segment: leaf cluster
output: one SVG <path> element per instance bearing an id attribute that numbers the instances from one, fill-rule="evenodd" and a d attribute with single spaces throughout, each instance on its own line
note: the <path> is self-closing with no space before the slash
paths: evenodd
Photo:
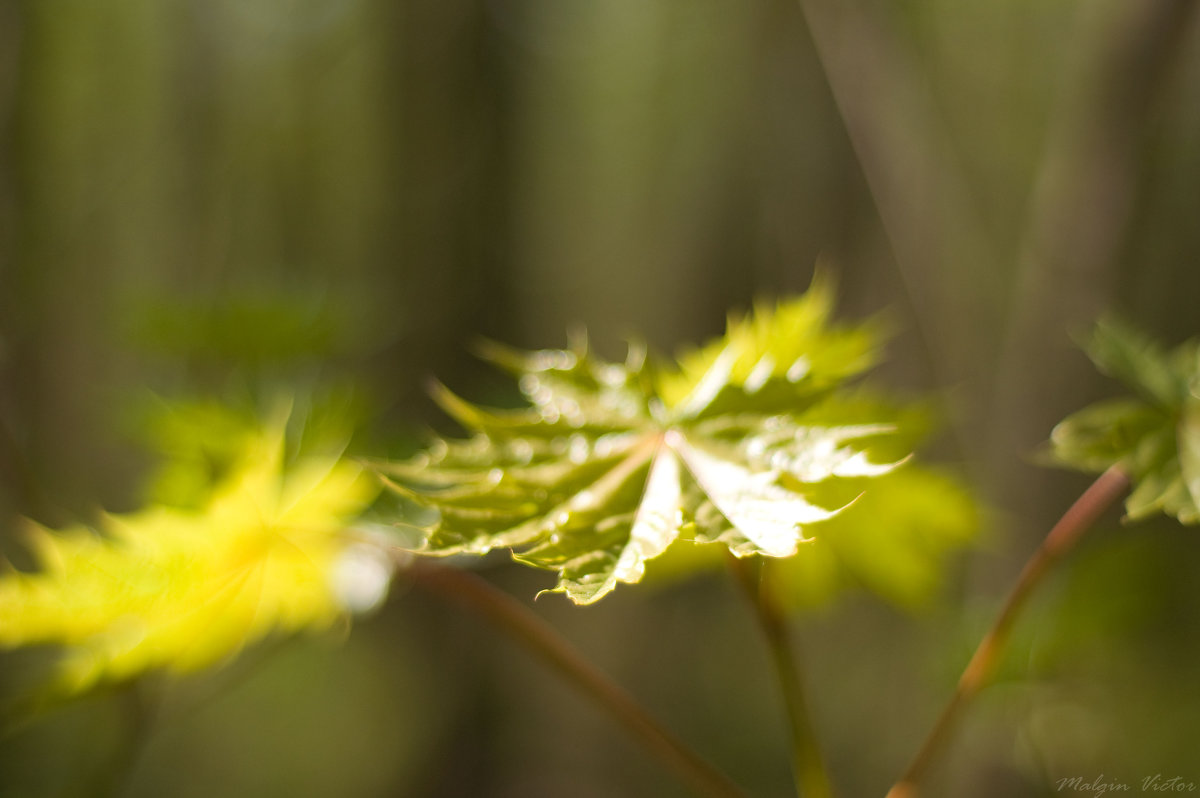
<path id="1" fill-rule="evenodd" d="M 437 438 L 414 458 L 379 466 L 394 491 L 435 513 L 432 522 L 409 521 L 422 537 L 419 553 L 441 556 L 511 548 L 517 562 L 558 572 L 556 591 L 583 605 L 599 600 L 620 584 L 641 581 L 647 563 L 677 543 L 716 544 L 738 556 L 788 557 L 813 538 L 808 534 L 852 504 L 873 480 L 896 471 L 909 457 L 914 435 L 899 422 L 899 406 L 849 384 L 876 363 L 883 332 L 877 321 L 845 326 L 832 321 L 834 291 L 820 276 L 802 297 L 758 307 L 745 319 L 731 318 L 725 336 L 672 362 L 653 361 L 641 347 L 632 346 L 624 362 L 609 362 L 595 355 L 581 338 L 564 350 L 521 352 L 489 343 L 483 356 L 512 374 L 529 405 L 515 410 L 484 409 L 438 385 L 433 398 L 471 434 L 465 439 Z"/>
<path id="2" fill-rule="evenodd" d="M 157 504 L 133 514 L 105 516 L 99 529 L 79 526 L 57 533 L 31 523 L 28 531 L 40 570 L 30 573 L 11 570 L 0 578 L 0 646 L 55 644 L 65 648 L 55 691 L 68 694 L 158 668 L 184 673 L 220 662 L 271 632 L 326 626 L 344 611 L 337 582 L 338 564 L 352 545 L 345 530 L 379 492 L 376 481 L 359 466 L 330 451 L 287 460 L 285 441 L 287 414 L 283 413 L 251 437 L 238 436 L 230 471 L 219 480 L 198 507 Z"/>
<path id="3" fill-rule="evenodd" d="M 1072 414 L 1054 429 L 1051 436 L 1051 455 L 1058 463 L 1085 471 L 1102 471 L 1116 464 L 1126 470 L 1134 485 L 1125 505 L 1128 518 L 1135 521 L 1161 511 L 1185 524 L 1200 524 L 1200 342 L 1190 340 L 1169 351 L 1125 323 L 1110 319 L 1099 322 L 1085 350 L 1101 372 L 1122 381 L 1133 394 L 1100 402 Z"/>

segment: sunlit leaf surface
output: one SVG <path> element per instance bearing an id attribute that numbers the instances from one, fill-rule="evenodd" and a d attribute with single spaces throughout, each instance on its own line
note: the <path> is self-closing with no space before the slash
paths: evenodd
<path id="1" fill-rule="evenodd" d="M 1136 396 L 1098 402 L 1066 418 L 1051 434 L 1051 455 L 1061 464 L 1087 471 L 1100 471 L 1119 463 L 1129 472 L 1134 484 L 1125 506 L 1128 518 L 1135 520 L 1162 512 L 1186 524 L 1200 523 L 1200 344 L 1190 340 L 1167 352 L 1142 334 L 1114 320 L 1099 323 L 1087 350 L 1099 370 L 1124 382 Z"/>
<path id="2" fill-rule="evenodd" d="M 925 439 L 931 425 L 932 409 L 923 404 L 898 404 L 862 390 L 839 390 L 803 416 L 822 430 L 852 429 L 872 420 L 895 431 L 877 438 L 862 460 L 868 464 L 861 475 L 853 476 L 856 466 L 838 469 L 847 474 L 828 486 L 835 503 L 854 501 L 837 515 L 810 528 L 815 541 L 797 556 L 775 560 L 763 572 L 766 585 L 788 608 L 813 610 L 849 593 L 867 591 L 901 607 L 916 608 L 927 604 L 942 585 L 945 561 L 950 552 L 971 542 L 982 525 L 981 513 L 969 491 L 952 472 L 931 468 L 911 459 L 880 474 L 872 462 L 895 462 Z M 724 566 L 722 552 L 706 546 L 675 546 L 656 564 L 651 581 L 662 585 L 698 571 Z M 726 531 L 722 541 L 736 544 L 736 532 Z"/>
<path id="3" fill-rule="evenodd" d="M 624 363 L 604 362 L 578 340 L 569 349 L 522 353 L 491 344 L 484 354 L 514 375 L 529 406 L 512 411 L 479 408 L 439 385 L 433 396 L 471 435 L 465 439 L 438 439 L 413 459 L 379 466 L 393 488 L 407 498 L 436 511 L 436 520 L 419 526 L 425 554 L 481 553 L 509 547 L 519 562 L 559 572 L 557 591 L 582 604 L 596 601 L 620 584 L 640 581 L 647 562 L 676 544 L 720 543 L 738 556 L 788 557 L 810 538 L 809 529 L 836 516 L 873 480 L 905 463 L 909 449 L 893 419 L 843 386 L 874 364 L 880 335 L 874 323 L 845 326 L 830 321 L 834 295 L 828 283 L 819 279 L 804 296 L 772 306 L 760 305 L 747 319 L 730 321 L 726 337 L 682 357 L 676 365 L 655 365 L 635 346 Z"/>
<path id="4" fill-rule="evenodd" d="M 819 527 L 818 543 L 803 555 L 785 560 L 766 572 L 770 585 L 790 606 L 816 607 L 849 590 L 867 590 L 903 607 L 915 608 L 928 602 L 940 587 L 947 554 L 971 541 L 981 524 L 977 505 L 958 479 L 949 474 L 911 462 L 863 487 L 862 497 L 844 512 Z"/>
<path id="5" fill-rule="evenodd" d="M 231 470 L 200 507 L 154 506 L 131 515 L 106 515 L 99 531 L 81 527 L 55 532 L 31 524 L 32 541 L 40 570 L 30 573 L 12 571 L 0 579 L 0 645 L 13 646 L 45 643 L 66 646 L 59 686 L 70 693 L 104 681 L 124 679 L 156 667 L 182 673 L 217 663 L 273 631 L 290 631 L 327 625 L 344 611 L 338 580 L 347 553 L 355 553 L 345 529 L 377 494 L 376 480 L 336 453 L 310 454 L 286 463 L 282 422 L 243 442 Z"/>

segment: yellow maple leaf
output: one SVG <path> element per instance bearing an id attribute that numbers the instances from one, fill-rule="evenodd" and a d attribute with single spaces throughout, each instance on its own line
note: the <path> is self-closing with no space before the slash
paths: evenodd
<path id="1" fill-rule="evenodd" d="M 59 685 L 68 692 L 78 692 L 104 681 L 121 680 L 156 667 L 181 674 L 218 663 L 271 632 L 325 627 L 343 613 L 336 582 L 338 560 L 353 544 L 345 530 L 377 495 L 377 483 L 357 465 L 336 455 L 304 457 L 285 467 L 282 423 L 254 435 L 229 474 L 197 511 L 157 505 L 133 514 L 104 516 L 101 533 L 83 526 L 56 533 L 31 523 L 34 552 L 41 570 L 33 573 L 11 572 L 0 578 L 0 645 L 11 647 L 46 643 L 66 646 Z"/>

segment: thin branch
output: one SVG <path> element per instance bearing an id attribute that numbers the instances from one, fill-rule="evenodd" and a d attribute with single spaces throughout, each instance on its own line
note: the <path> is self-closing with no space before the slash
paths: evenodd
<path id="1" fill-rule="evenodd" d="M 886 235 L 934 374 L 942 384 L 959 381 L 973 363 L 972 350 L 962 339 L 961 330 L 980 330 L 981 318 L 991 318 L 999 310 L 993 299 L 1001 294 L 995 246 L 979 214 L 972 187 L 957 156 L 954 142 L 909 48 L 858 0 L 798 0 L 813 48 Z"/>
<path id="2" fill-rule="evenodd" d="M 888 4 L 870 4 L 855 0 L 797 0 L 812 46 L 886 237 L 930 374 L 936 384 L 978 393 L 977 402 L 985 401 L 992 386 L 977 379 L 978 351 L 991 345 L 988 332 L 1000 326 L 1002 309 L 997 298 L 1003 295 L 1000 248 L 986 225 L 956 144 L 909 44 L 891 30 L 880 14 Z M 968 470 L 983 460 L 970 429 L 976 422 L 961 411 L 968 403 L 945 402 L 951 442 Z"/>
<path id="3" fill-rule="evenodd" d="M 772 595 L 762 590 L 761 573 L 752 568 L 749 562 L 727 554 L 727 563 L 754 610 L 765 637 L 784 701 L 792 736 L 792 765 L 799 798 L 832 798 L 832 788 L 813 726 L 804 689 L 802 676 L 787 629 L 785 614 Z"/>
<path id="4" fill-rule="evenodd" d="M 1062 558 L 1111 506 L 1125 494 L 1131 484 L 1122 467 L 1114 466 L 1103 473 L 1076 501 L 1052 528 L 1038 549 L 1027 562 L 996 620 L 976 650 L 961 676 L 956 689 L 915 758 L 901 778 L 888 793 L 887 798 L 917 798 L 920 784 L 929 768 L 943 748 L 962 709 L 968 701 L 984 687 L 1001 658 L 1016 620 L 1031 594 L 1047 572 Z"/>
<path id="5" fill-rule="evenodd" d="M 550 626 L 526 606 L 473 573 L 450 567 L 435 565 L 418 559 L 404 564 L 417 585 L 457 602 L 478 613 L 547 664 L 615 718 L 659 761 L 673 771 L 699 795 L 715 798 L 741 798 L 745 795 L 735 784 L 693 752 L 649 715 L 631 696 L 585 658 Z"/>

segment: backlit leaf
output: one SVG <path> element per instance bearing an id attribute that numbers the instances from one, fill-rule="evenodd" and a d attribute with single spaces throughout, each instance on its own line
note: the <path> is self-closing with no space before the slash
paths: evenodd
<path id="1" fill-rule="evenodd" d="M 40 570 L 30 573 L 12 571 L 0 579 L 0 645 L 55 644 L 66 647 L 58 686 L 63 692 L 78 692 L 100 682 L 125 679 L 156 667 L 182 673 L 218 663 L 271 632 L 324 627 L 344 612 L 342 556 L 357 550 L 345 530 L 378 493 L 377 482 L 335 451 L 285 462 L 282 420 L 244 442 L 229 471 L 199 507 L 155 506 L 129 515 L 106 515 L 99 530 L 78 527 L 57 533 L 32 524 L 32 542 Z"/>
<path id="2" fill-rule="evenodd" d="M 837 444 L 837 434 L 846 429 L 872 435 L 856 441 L 855 449 L 866 453 L 868 465 L 863 476 L 848 476 L 818 483 L 830 506 L 853 502 L 833 517 L 809 528 L 814 540 L 796 556 L 778 560 L 763 571 L 766 585 L 789 607 L 805 610 L 820 607 L 847 593 L 865 590 L 901 606 L 916 608 L 935 596 L 949 553 L 973 540 L 983 523 L 975 501 L 958 477 L 903 458 L 923 440 L 931 424 L 931 409 L 921 404 L 900 405 L 863 390 L 842 390 L 801 414 L 800 419 L 822 433 L 814 438 L 818 452 Z M 721 553 L 708 546 L 675 546 L 656 564 L 651 581 L 659 585 L 702 570 L 725 567 Z M 733 548 L 749 542 L 729 528 L 717 539 Z M 876 462 L 893 466 L 878 475 Z"/>
<path id="3" fill-rule="evenodd" d="M 779 472 L 765 469 L 753 471 L 739 463 L 736 457 L 711 453 L 690 445 L 682 435 L 674 439 L 675 447 L 694 476 L 700 488 L 717 510 L 761 553 L 776 557 L 786 557 L 795 553 L 802 538 L 796 532 L 802 527 L 832 517 L 837 511 L 823 509 L 807 501 L 804 496 L 785 487 L 779 481 Z"/>
<path id="4" fill-rule="evenodd" d="M 623 364 L 601 360 L 578 337 L 568 349 L 523 353 L 491 343 L 483 355 L 514 375 L 529 406 L 512 411 L 479 408 L 438 385 L 433 398 L 471 434 L 466 440 L 437 439 L 412 459 L 378 466 L 394 491 L 436 513 L 430 522 L 401 518 L 401 524 L 420 528 L 424 543 L 417 552 L 439 556 L 510 548 L 519 562 L 558 572 L 556 588 L 577 603 L 595 602 L 620 584 L 640 581 L 647 563 L 674 545 L 721 544 L 737 555 L 791 556 L 810 538 L 809 531 L 853 502 L 865 483 L 891 472 L 906 460 L 910 432 L 895 424 L 894 410 L 844 386 L 875 363 L 881 333 L 875 324 L 840 326 L 830 320 L 834 296 L 829 282 L 818 279 L 805 296 L 771 306 L 761 305 L 747 319 L 731 321 L 725 337 L 681 358 L 677 366 L 651 362 L 642 348 L 633 346 Z M 853 410 L 837 409 L 844 400 Z"/>

